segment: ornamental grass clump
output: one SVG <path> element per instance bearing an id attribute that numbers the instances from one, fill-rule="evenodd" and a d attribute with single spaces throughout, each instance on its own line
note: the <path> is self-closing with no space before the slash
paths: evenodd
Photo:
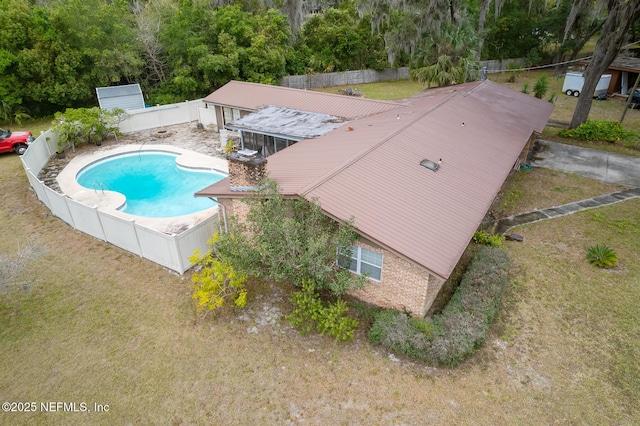
<path id="1" fill-rule="evenodd" d="M 596 246 L 589 247 L 587 253 L 586 257 L 589 262 L 593 265 L 602 268 L 611 268 L 615 266 L 618 262 L 618 258 L 617 254 L 614 250 L 609 247 L 605 245 L 594 245 Z"/>

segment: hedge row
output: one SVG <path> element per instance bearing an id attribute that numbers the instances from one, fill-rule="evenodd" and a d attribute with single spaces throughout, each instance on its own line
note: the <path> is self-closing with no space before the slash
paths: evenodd
<path id="1" fill-rule="evenodd" d="M 390 351 L 402 353 L 412 358 L 432 365 L 447 366 L 455 366 L 475 351 L 485 340 L 490 325 L 501 303 L 506 286 L 509 261 L 508 255 L 501 248 L 485 246 L 478 251 L 450 302 L 442 312 L 430 320 L 411 318 L 406 314 L 391 310 L 382 311 L 377 314 L 369 334 L 370 342 L 382 345 Z"/>

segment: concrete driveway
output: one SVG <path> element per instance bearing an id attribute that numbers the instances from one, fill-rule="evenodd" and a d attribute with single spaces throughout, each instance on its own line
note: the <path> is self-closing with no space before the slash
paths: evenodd
<path id="1" fill-rule="evenodd" d="M 553 169 L 575 174 L 607 182 L 617 183 L 631 187 L 640 187 L 640 158 L 625 156 L 592 149 L 542 140 L 537 140 L 534 146 L 532 166 Z"/>

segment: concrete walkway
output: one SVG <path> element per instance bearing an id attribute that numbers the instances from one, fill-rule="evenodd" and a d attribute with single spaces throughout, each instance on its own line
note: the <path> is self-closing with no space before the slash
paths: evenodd
<path id="1" fill-rule="evenodd" d="M 600 207 L 635 198 L 640 198 L 640 158 L 632 157 L 548 141 L 540 140 L 535 142 L 532 166 L 537 167 L 547 168 L 575 174 L 607 182 L 617 183 L 634 188 L 624 190 L 550 208 L 533 211 L 501 219 L 494 223 L 494 232 L 498 234 L 504 234 L 513 227 L 527 223 L 568 215 L 584 210 Z"/>
<path id="2" fill-rule="evenodd" d="M 591 149 L 548 141 L 539 140 L 534 144 L 532 166 L 553 169 L 575 174 L 606 182 L 617 183 L 630 187 L 640 187 L 640 158 L 632 157 Z"/>
<path id="3" fill-rule="evenodd" d="M 640 198 L 640 188 L 633 188 L 587 199 L 550 208 L 538 210 L 522 214 L 501 219 L 496 222 L 494 226 L 494 232 L 498 234 L 503 234 L 513 227 L 524 224 L 568 215 L 576 212 L 608 205 L 635 198 Z"/>

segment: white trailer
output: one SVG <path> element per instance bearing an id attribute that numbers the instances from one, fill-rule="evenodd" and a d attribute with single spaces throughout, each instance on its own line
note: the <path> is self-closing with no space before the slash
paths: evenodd
<path id="1" fill-rule="evenodd" d="M 566 95 L 578 97 L 581 93 L 584 82 L 584 78 L 582 73 L 572 72 L 568 72 L 565 77 L 565 78 L 562 90 Z M 593 97 L 596 97 L 602 94 L 606 94 L 611 80 L 611 75 L 605 74 L 601 76 L 594 92 Z"/>

